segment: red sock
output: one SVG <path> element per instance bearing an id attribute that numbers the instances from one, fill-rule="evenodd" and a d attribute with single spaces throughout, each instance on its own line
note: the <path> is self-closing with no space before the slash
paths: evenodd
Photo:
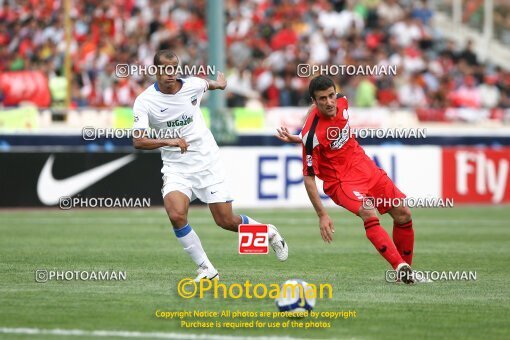
<path id="1" fill-rule="evenodd" d="M 382 228 L 377 217 L 371 217 L 364 222 L 364 225 L 367 237 L 383 257 L 391 264 L 394 269 L 396 269 L 398 265 L 404 261 L 397 250 L 393 242 L 386 231 Z"/>
<path id="2" fill-rule="evenodd" d="M 393 240 L 399 253 L 405 261 L 410 265 L 412 264 L 413 251 L 414 245 L 414 231 L 412 227 L 412 220 L 406 223 L 400 224 L 394 223 L 393 232 Z"/>

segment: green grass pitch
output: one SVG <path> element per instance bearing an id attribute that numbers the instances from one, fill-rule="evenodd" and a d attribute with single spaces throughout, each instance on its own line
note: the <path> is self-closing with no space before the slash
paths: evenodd
<path id="1" fill-rule="evenodd" d="M 196 268 L 175 238 L 163 208 L 142 210 L 30 210 L 0 211 L 0 329 L 19 328 L 95 330 L 282 337 L 390 339 L 401 338 L 464 338 L 510 339 L 510 207 L 467 206 L 451 209 L 413 209 L 416 242 L 413 268 L 420 270 L 468 270 L 477 272 L 477 281 L 446 281 L 410 286 L 386 283 L 384 277 L 388 266 L 366 238 L 360 220 L 341 209 L 329 209 L 336 228 L 333 243 L 328 245 L 321 240 L 316 217 L 311 209 L 238 210 L 260 221 L 277 225 L 289 244 L 290 252 L 288 262 L 278 262 L 272 252 L 267 255 L 237 255 L 237 235 L 215 226 L 208 210 L 201 208 L 192 208 L 189 222 L 197 232 L 211 260 L 219 270 L 222 283 L 281 283 L 290 278 L 301 278 L 312 283 L 331 283 L 334 289 L 332 299 L 318 300 L 316 311 L 356 310 L 357 318 L 331 320 L 331 328 L 304 330 L 298 329 L 184 329 L 178 320 L 155 318 L 155 311 L 204 310 L 276 311 L 273 300 L 226 299 L 183 299 L 177 295 L 176 284 L 183 277 L 194 277 Z M 78 270 L 124 270 L 127 274 L 127 281 L 52 281 L 45 283 L 35 283 L 35 269 Z M 0 338 L 24 338 L 30 335 L 0 333 Z M 385 215 L 381 223 L 391 234 L 391 220 Z M 55 335 L 42 335 L 37 338 L 55 338 Z"/>

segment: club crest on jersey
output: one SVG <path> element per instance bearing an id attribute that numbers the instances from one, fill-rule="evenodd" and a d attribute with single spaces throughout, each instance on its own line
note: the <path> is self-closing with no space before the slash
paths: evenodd
<path id="1" fill-rule="evenodd" d="M 307 155 L 306 158 L 306 162 L 308 167 L 311 167 L 313 163 L 312 162 L 312 155 Z"/>
<path id="2" fill-rule="evenodd" d="M 194 95 L 191 97 L 191 102 L 193 106 L 194 104 L 194 107 L 197 103 L 197 97 L 198 96 Z"/>
<path id="3" fill-rule="evenodd" d="M 345 144 L 349 139 L 350 127 L 348 121 L 346 124 L 339 134 L 338 138 L 330 143 L 330 146 L 332 150 L 337 150 L 343 147 Z"/>

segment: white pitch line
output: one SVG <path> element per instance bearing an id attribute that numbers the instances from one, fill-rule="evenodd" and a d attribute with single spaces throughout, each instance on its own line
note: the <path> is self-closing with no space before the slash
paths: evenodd
<path id="1" fill-rule="evenodd" d="M 76 329 L 72 330 L 60 329 L 19 328 L 0 328 L 0 334 L 14 334 L 37 335 L 79 336 L 98 337 L 113 337 L 136 338 L 176 339 L 181 340 L 199 340 L 203 339 L 220 340 L 226 339 L 230 340 L 302 340 L 306 338 L 279 337 L 244 337 L 223 335 L 201 334 L 192 334 L 161 332 L 149 332 L 127 331 L 117 331 L 99 330 L 89 331 Z"/>

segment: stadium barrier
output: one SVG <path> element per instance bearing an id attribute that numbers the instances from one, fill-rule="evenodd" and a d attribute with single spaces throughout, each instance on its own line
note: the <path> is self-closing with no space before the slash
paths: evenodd
<path id="1" fill-rule="evenodd" d="M 60 196 L 127 198 L 150 198 L 151 206 L 162 205 L 161 190 L 161 161 L 159 152 L 110 153 L 62 152 L 2 152 L 0 156 L 1 171 L 0 180 L 0 207 L 23 207 L 56 206 Z M 510 147 L 493 148 L 422 146 L 368 146 L 364 148 L 370 157 L 387 172 L 401 190 L 410 197 L 421 198 L 432 197 L 453 199 L 455 203 L 484 203 L 491 204 L 510 203 L 510 186 L 509 181 Z M 235 207 L 310 207 L 302 181 L 301 151 L 299 147 L 222 147 L 221 152 L 225 166 L 228 184 L 234 198 Z M 67 180 L 77 175 L 83 176 L 80 181 L 65 185 L 60 181 Z M 322 193 L 326 205 L 333 206 L 332 202 Z M 101 167 L 102 172 L 92 171 Z"/>

